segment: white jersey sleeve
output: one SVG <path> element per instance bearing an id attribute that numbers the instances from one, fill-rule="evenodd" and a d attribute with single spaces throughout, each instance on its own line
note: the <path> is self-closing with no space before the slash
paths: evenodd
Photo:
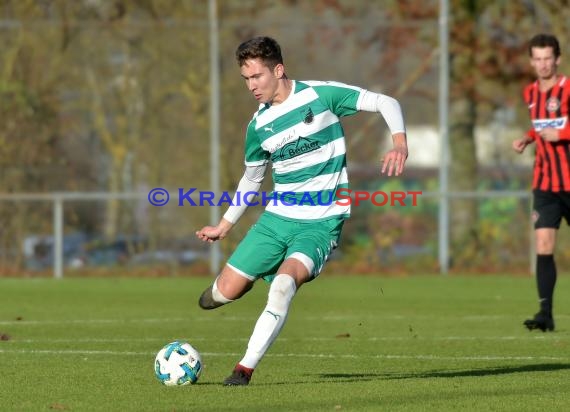
<path id="1" fill-rule="evenodd" d="M 223 216 L 225 220 L 235 224 L 243 214 L 248 207 L 248 203 L 252 201 L 255 196 L 251 198 L 248 196 L 247 202 L 239 201 L 240 196 L 253 192 L 256 194 L 260 187 L 264 177 L 267 164 L 261 164 L 263 165 L 250 166 L 246 166 L 244 174 L 239 183 L 231 205 Z"/>
<path id="2" fill-rule="evenodd" d="M 392 135 L 399 133 L 405 133 L 405 128 L 403 114 L 399 102 L 395 99 L 386 95 L 372 92 L 367 90 L 363 90 L 357 103 L 357 109 L 363 111 L 374 112 L 381 113 Z"/>

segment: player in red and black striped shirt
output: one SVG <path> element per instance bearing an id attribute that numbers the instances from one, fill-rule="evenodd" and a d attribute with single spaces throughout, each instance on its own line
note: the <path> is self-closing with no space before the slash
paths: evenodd
<path id="1" fill-rule="evenodd" d="M 552 312 L 553 294 L 557 276 L 554 255 L 556 232 L 559 228 L 563 217 L 570 224 L 570 78 L 556 73 L 560 60 L 560 46 L 556 37 L 546 34 L 539 34 L 532 38 L 529 45 L 530 64 L 535 71 L 537 80 L 524 88 L 524 98 L 529 110 L 532 126 L 524 138 L 515 140 L 512 146 L 515 151 L 522 153 L 528 145 L 534 142 L 536 147 L 533 181 L 533 214 L 537 254 L 536 275 L 540 307 L 540 311 L 531 319 L 525 320 L 524 325 L 530 330 L 537 329 L 553 331 L 554 327 Z"/>

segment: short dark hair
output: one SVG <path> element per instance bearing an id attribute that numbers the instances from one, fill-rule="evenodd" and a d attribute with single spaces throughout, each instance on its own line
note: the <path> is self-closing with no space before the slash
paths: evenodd
<path id="1" fill-rule="evenodd" d="M 251 39 L 239 45 L 236 51 L 236 58 L 240 67 L 243 66 L 246 60 L 260 58 L 268 68 L 273 69 L 278 64 L 283 64 L 283 59 L 281 53 L 281 49 L 277 41 L 272 38 L 264 36 L 260 36 Z"/>
<path id="2" fill-rule="evenodd" d="M 552 47 L 555 57 L 557 58 L 561 55 L 559 43 L 557 39 L 554 35 L 546 34 L 537 34 L 530 40 L 529 45 L 528 51 L 530 56 L 532 57 L 532 48 L 541 48 Z"/>

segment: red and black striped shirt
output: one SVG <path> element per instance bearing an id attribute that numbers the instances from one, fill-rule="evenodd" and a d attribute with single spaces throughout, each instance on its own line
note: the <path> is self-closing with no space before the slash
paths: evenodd
<path id="1" fill-rule="evenodd" d="M 533 178 L 533 189 L 556 192 L 565 191 L 570 191 L 570 79 L 565 76 L 560 76 L 556 84 L 544 93 L 540 91 L 538 81 L 529 84 L 524 90 L 524 99 L 528 106 L 533 127 L 526 133 L 536 144 L 536 153 Z M 546 128 L 555 128 L 559 130 L 559 141 L 555 142 L 544 141 L 537 132 Z"/>

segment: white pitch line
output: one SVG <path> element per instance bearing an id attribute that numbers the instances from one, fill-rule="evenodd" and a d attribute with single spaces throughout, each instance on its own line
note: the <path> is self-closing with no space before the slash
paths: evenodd
<path id="1" fill-rule="evenodd" d="M 315 354 L 290 353 L 286 354 L 267 354 L 266 357 L 291 358 L 303 358 L 352 359 L 401 359 L 422 360 L 445 361 L 502 361 L 506 360 L 513 361 L 525 361 L 529 360 L 538 361 L 569 361 L 570 357 L 532 356 L 496 356 L 492 355 L 482 356 L 447 356 L 425 355 L 363 355 L 347 354 L 343 355 L 335 354 Z M 130 356 L 155 356 L 155 352 L 114 351 L 103 350 L 99 351 L 93 350 L 20 350 L 22 349 L 10 350 L 0 349 L 0 354 L 28 354 L 51 355 L 107 355 Z M 201 356 L 208 357 L 229 357 L 242 356 L 238 353 L 227 353 L 203 352 Z"/>
<path id="2" fill-rule="evenodd" d="M 197 317 L 167 318 L 154 318 L 90 319 L 54 320 L 0 320 L 0 325 L 9 325 L 28 326 L 37 325 L 98 324 L 127 324 L 150 323 L 165 323 L 182 322 L 186 323 L 195 322 L 221 322 L 228 321 L 232 322 L 239 321 L 256 321 L 257 315 L 249 317 L 247 316 Z M 324 316 L 306 317 L 302 319 L 310 321 L 357 321 L 362 322 L 372 320 L 372 321 L 385 320 L 405 320 L 412 323 L 416 320 L 446 320 L 469 321 L 484 321 L 506 319 L 518 319 L 522 316 L 491 315 L 441 316 L 419 315 L 380 315 L 362 316 L 322 315 Z M 556 315 L 560 319 L 570 318 L 568 315 Z"/>
<path id="3" fill-rule="evenodd" d="M 64 320 L 24 320 L 0 321 L 0 325 L 16 325 L 21 326 L 44 325 L 55 325 L 60 324 L 64 325 L 69 324 L 119 324 L 134 323 L 158 323 L 162 322 L 166 323 L 171 322 L 186 322 L 199 320 L 201 319 L 189 318 L 163 318 L 161 319 L 86 319 Z"/>
<path id="4" fill-rule="evenodd" d="M 357 337 L 353 336 L 347 337 L 318 337 L 280 338 L 279 341 L 284 342 L 288 342 L 308 341 L 317 342 L 321 341 L 326 342 L 347 340 L 360 342 L 365 341 L 429 341 L 512 341 L 516 340 L 535 341 L 565 341 L 570 340 L 570 336 L 556 336 L 552 335 L 546 336 L 538 335 L 536 336 L 488 336 L 484 337 L 470 336 L 409 336 L 375 337 Z M 81 338 L 73 339 L 69 338 L 61 339 L 62 338 L 22 339 L 14 338 L 5 344 L 12 345 L 18 344 L 57 343 L 113 343 L 136 342 L 163 342 L 166 340 L 189 340 L 195 342 L 201 342 L 214 340 L 218 342 L 225 341 L 248 341 L 248 337 L 234 338 L 193 337 L 151 338 L 127 337 L 125 338 Z"/>

